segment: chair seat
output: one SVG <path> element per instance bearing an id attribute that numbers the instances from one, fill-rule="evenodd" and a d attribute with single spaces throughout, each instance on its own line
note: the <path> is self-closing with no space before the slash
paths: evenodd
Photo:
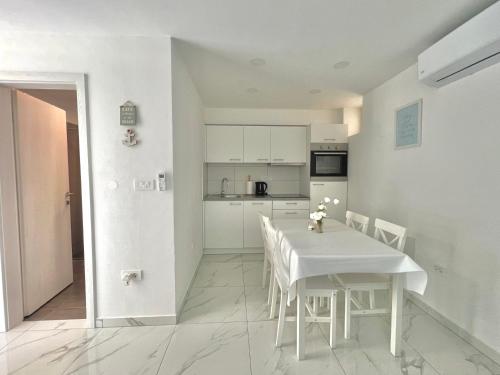
<path id="1" fill-rule="evenodd" d="M 353 273 L 349 274 L 339 274 L 335 275 L 338 281 L 345 287 L 353 287 L 353 288 L 365 286 L 369 286 L 375 284 L 382 285 L 390 285 L 391 279 L 389 275 L 383 274 L 361 273 Z"/>

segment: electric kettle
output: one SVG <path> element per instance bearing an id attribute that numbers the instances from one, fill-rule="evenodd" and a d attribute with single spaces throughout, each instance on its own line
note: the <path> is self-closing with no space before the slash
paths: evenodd
<path id="1" fill-rule="evenodd" d="M 256 187 L 256 195 L 266 195 L 267 193 L 267 188 L 268 186 L 266 182 L 258 181 L 255 183 Z"/>

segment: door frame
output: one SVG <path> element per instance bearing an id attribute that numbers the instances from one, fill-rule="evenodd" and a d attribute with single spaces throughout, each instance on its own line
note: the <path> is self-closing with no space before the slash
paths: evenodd
<path id="1" fill-rule="evenodd" d="M 87 97 L 87 78 L 85 74 L 79 73 L 52 73 L 30 72 L 0 72 L 0 85 L 14 88 L 75 89 L 77 94 L 77 104 L 80 158 L 81 188 L 84 254 L 86 309 L 86 320 L 88 328 L 95 328 L 96 324 L 95 261 L 94 241 L 93 198 L 91 163 L 90 132 Z M 8 322 L 22 321 L 23 317 L 16 316 L 20 313 L 7 299 L 11 294 L 8 288 L 18 288 L 23 285 L 20 272 L 9 280 L 6 275 L 4 267 L 5 263 L 5 250 L 3 246 L 3 235 L 0 229 L 0 272 L 1 280 L 0 301 L 4 300 L 5 322 L 6 330 L 12 329 Z M 1 207 L 0 208 L 0 218 L 2 218 Z"/>

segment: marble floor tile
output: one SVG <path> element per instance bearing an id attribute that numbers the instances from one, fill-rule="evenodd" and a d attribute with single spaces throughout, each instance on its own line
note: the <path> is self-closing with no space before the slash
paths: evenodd
<path id="1" fill-rule="evenodd" d="M 500 366 L 481 353 L 479 351 L 446 328 L 430 316 L 425 314 L 405 315 L 403 329 L 403 338 L 408 344 L 422 355 L 437 371 L 443 375 L 495 375 L 500 374 Z"/>
<path id="2" fill-rule="evenodd" d="M 238 286 L 243 286 L 243 279 L 242 264 L 238 263 L 221 263 L 210 262 L 206 263 L 202 263 L 199 268 L 194 282 L 193 287 L 215 287 Z"/>
<path id="3" fill-rule="evenodd" d="M 158 374 L 163 375 L 221 375 L 225 374 L 236 375 L 251 375 L 248 342 L 247 323 L 226 323 L 224 324 L 185 324 L 177 327 L 168 348 Z"/>
<path id="4" fill-rule="evenodd" d="M 12 330 L 4 333 L 0 333 L 0 350 L 2 349 L 8 344 L 12 343 L 16 338 L 20 337 L 23 333 L 23 331 L 18 330 L 16 331 Z"/>
<path id="5" fill-rule="evenodd" d="M 243 262 L 243 278 L 245 286 L 262 286 L 262 274 L 263 264 L 259 262 Z"/>
<path id="6" fill-rule="evenodd" d="M 36 321 L 30 328 L 30 330 L 49 330 L 70 329 L 83 329 L 87 328 L 87 321 L 84 319 L 71 319 L 69 320 L 56 320 Z"/>
<path id="7" fill-rule="evenodd" d="M 243 254 L 241 255 L 243 263 L 244 262 L 261 262 L 263 263 L 264 258 L 264 254 L 262 253 L 246 253 L 248 254 Z"/>
<path id="8" fill-rule="evenodd" d="M 151 326 L 147 327 L 106 328 L 88 345 L 81 350 L 65 371 L 63 375 L 75 375 L 126 374 L 156 375 L 175 329 L 174 326 Z"/>
<path id="9" fill-rule="evenodd" d="M 325 374 L 338 375 L 345 375 L 337 359 L 330 349 L 327 341 L 324 337 L 319 329 L 317 324 L 308 324 L 306 330 L 307 352 L 305 360 L 298 361 L 296 357 L 295 334 L 295 323 L 287 323 L 285 327 L 283 343 L 281 348 L 274 347 L 277 322 L 273 321 L 249 322 L 250 354 L 253 374 L 264 375 L 272 374 L 281 375 L 300 375 L 304 374 L 311 375 L 321 375 Z"/>
<path id="10" fill-rule="evenodd" d="M 392 356 L 389 350 L 390 340 L 390 329 L 381 317 L 356 317 L 351 319 L 351 339 L 347 340 L 343 338 L 343 319 L 337 319 L 337 347 L 333 350 L 347 375 L 419 375 L 423 374 L 428 375 L 439 375 L 431 365 L 425 361 L 421 355 L 404 342 L 403 345 L 403 354 L 400 359 Z M 329 328 L 327 324 L 321 324 L 321 328 L 326 340 L 329 336 Z"/>
<path id="11" fill-rule="evenodd" d="M 77 357 L 81 350 L 91 344 L 93 340 L 100 332 L 96 330 L 49 330 L 47 331 L 26 331 L 18 338 L 13 341 L 0 351 L 0 374 L 33 375 L 62 375 L 64 371 Z"/>
<path id="12" fill-rule="evenodd" d="M 269 320 L 269 305 L 267 304 L 268 294 L 268 289 L 257 286 L 245 286 L 245 294 L 247 317 L 247 321 L 256 321 Z"/>
<path id="13" fill-rule="evenodd" d="M 10 330 L 11 331 L 26 331 L 32 328 L 36 323 L 37 322 L 31 321 L 23 321 L 18 325 Z"/>
<path id="14" fill-rule="evenodd" d="M 243 287 L 217 287 L 213 288 L 192 288 L 186 301 L 181 317 L 181 322 L 197 323 L 220 322 L 227 322 L 246 321 L 246 317 L 245 296 Z"/>
<path id="15" fill-rule="evenodd" d="M 242 256 L 239 254 L 205 254 L 202 258 L 201 262 L 204 263 L 214 262 L 219 263 L 241 263 L 242 261 Z"/>

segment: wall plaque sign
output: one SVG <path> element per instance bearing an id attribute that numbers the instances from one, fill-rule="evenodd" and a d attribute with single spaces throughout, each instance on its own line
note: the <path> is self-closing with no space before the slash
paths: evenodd
<path id="1" fill-rule="evenodd" d="M 395 111 L 395 148 L 398 149 L 420 146 L 421 144 L 421 134 L 422 112 L 422 99 L 401 107 Z"/>
<path id="2" fill-rule="evenodd" d="M 120 108 L 120 125 L 127 126 L 135 126 L 136 124 L 136 107 L 132 102 L 128 101 L 121 105 Z"/>

